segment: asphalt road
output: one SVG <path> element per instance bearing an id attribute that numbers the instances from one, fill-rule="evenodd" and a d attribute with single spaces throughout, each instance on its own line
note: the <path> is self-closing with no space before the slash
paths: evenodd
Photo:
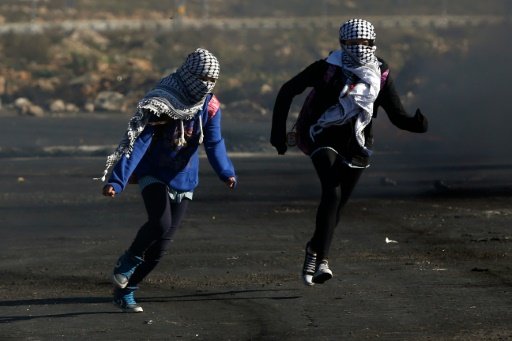
<path id="1" fill-rule="evenodd" d="M 136 186 L 112 200 L 100 196 L 101 184 L 90 179 L 103 169 L 104 158 L 94 155 L 36 154 L 42 150 L 20 145 L 37 134 L 26 123 L 19 131 L 19 143 L 10 141 L 11 154 L 0 156 L 0 340 L 402 340 L 507 340 L 512 338 L 512 292 L 510 219 L 512 215 L 510 165 L 461 163 L 454 165 L 439 156 L 421 164 L 403 154 L 377 154 L 372 165 L 363 176 L 337 230 L 330 261 L 335 277 L 326 283 L 309 288 L 302 285 L 299 275 L 303 259 L 303 248 L 312 231 L 319 188 L 312 166 L 306 157 L 296 154 L 281 157 L 271 154 L 236 154 L 233 158 L 241 182 L 234 192 L 227 191 L 202 158 L 201 183 L 169 255 L 142 285 L 136 297 L 145 310 L 140 314 L 124 314 L 111 304 L 109 275 L 117 257 L 128 245 L 145 216 Z M 67 139 L 57 134 L 39 145 L 48 146 Z M 96 124 L 98 137 L 105 133 L 112 127 L 108 124 Z M 89 138 L 83 130 L 80 135 L 85 141 Z M 39 125 L 43 131 L 46 123 L 42 120 Z"/>

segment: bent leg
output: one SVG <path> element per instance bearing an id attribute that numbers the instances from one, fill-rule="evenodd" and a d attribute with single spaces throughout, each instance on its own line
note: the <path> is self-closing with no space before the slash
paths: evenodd
<path id="1" fill-rule="evenodd" d="M 143 189 L 142 194 L 147 213 L 148 219 L 147 221 L 139 230 L 129 249 L 130 252 L 136 256 L 143 257 L 147 249 L 151 247 L 154 242 L 161 238 L 172 225 L 171 206 L 166 184 L 158 183 L 153 183 Z"/>
<path id="2" fill-rule="evenodd" d="M 158 264 L 167 253 L 173 240 L 175 234 L 186 212 L 190 200 L 185 199 L 178 203 L 170 203 L 171 215 L 171 224 L 167 231 L 150 246 L 144 253 L 144 263 L 139 266 L 135 271 L 129 282 L 128 286 L 137 286 Z"/>
<path id="3" fill-rule="evenodd" d="M 340 175 L 340 194 L 337 211 L 336 221 L 336 225 L 339 223 L 342 209 L 348 201 L 358 181 L 364 170 L 365 169 L 360 168 L 342 167 Z"/>
<path id="4" fill-rule="evenodd" d="M 351 168 L 345 164 L 335 151 L 328 149 L 321 149 L 312 158 L 318 176 L 321 183 L 321 199 L 317 210 L 315 231 L 311 240 L 311 247 L 317 254 L 318 261 L 328 257 L 331 244 L 336 226 L 339 222 L 341 210 L 348 200 L 363 170 L 359 168 Z"/>

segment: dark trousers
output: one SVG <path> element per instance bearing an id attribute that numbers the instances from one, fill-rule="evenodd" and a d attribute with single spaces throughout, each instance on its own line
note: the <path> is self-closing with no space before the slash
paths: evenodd
<path id="1" fill-rule="evenodd" d="M 144 258 L 144 262 L 136 269 L 129 281 L 128 286 L 137 286 L 157 265 L 169 248 L 175 233 L 186 211 L 190 200 L 185 199 L 178 203 L 171 203 L 166 185 L 158 183 L 154 183 L 144 188 L 142 195 L 147 212 L 148 220 L 139 230 L 129 249 L 132 254 Z"/>
<path id="2" fill-rule="evenodd" d="M 312 160 L 321 184 L 321 199 L 317 210 L 315 230 L 309 246 L 317 253 L 317 259 L 320 260 L 328 257 L 335 229 L 340 220 L 340 214 L 342 209 L 347 202 L 354 188 L 364 169 L 360 168 L 351 168 L 345 164 L 339 155 L 331 149 L 321 149 L 312 156 Z"/>

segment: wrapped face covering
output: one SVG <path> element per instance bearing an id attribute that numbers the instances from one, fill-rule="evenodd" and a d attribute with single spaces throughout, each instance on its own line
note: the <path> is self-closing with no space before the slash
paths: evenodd
<path id="1" fill-rule="evenodd" d="M 322 133 L 325 128 L 336 125 L 340 126 L 354 119 L 353 127 L 356 140 L 361 148 L 361 152 L 368 156 L 372 153 L 365 145 L 365 139 L 364 130 L 371 121 L 375 102 L 380 90 L 381 73 L 378 60 L 375 54 L 376 48 L 373 44 L 376 36 L 373 25 L 364 19 L 352 19 L 341 25 L 339 38 L 342 50 L 333 52 L 327 59 L 328 63 L 341 67 L 346 77 L 346 83 L 338 98 L 338 102 L 327 109 L 310 128 L 310 137 L 314 141 L 316 136 Z M 356 40 L 366 40 L 366 44 Z"/>
<path id="2" fill-rule="evenodd" d="M 203 106 L 205 97 L 212 91 L 219 76 L 220 70 L 219 62 L 215 56 L 205 49 L 199 48 L 188 55 L 184 63 L 173 73 L 166 77 L 162 78 L 157 86 L 146 94 L 142 100 L 138 103 L 138 109 L 150 112 L 158 116 L 164 114 L 175 119 L 191 119 L 199 109 Z"/>
<path id="3" fill-rule="evenodd" d="M 193 53 L 189 54 L 185 62 L 177 71 L 178 76 L 180 77 L 186 90 L 188 97 L 191 102 L 198 102 L 214 89 L 216 79 L 219 77 L 220 68 L 217 58 L 208 51 L 204 49 L 198 48 Z"/>
<path id="4" fill-rule="evenodd" d="M 340 28 L 339 34 L 339 38 L 344 55 L 344 59 L 343 60 L 344 64 L 355 67 L 374 62 L 378 59 L 375 57 L 376 46 L 358 45 L 346 45 L 341 42 L 346 40 L 361 39 L 369 40 L 372 42 L 375 40 L 376 36 L 373 25 L 368 21 L 361 19 L 351 19 L 343 24 Z"/>

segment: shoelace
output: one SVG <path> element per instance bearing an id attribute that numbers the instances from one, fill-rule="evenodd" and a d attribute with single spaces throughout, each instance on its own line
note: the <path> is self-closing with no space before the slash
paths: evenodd
<path id="1" fill-rule="evenodd" d="M 126 305 L 135 305 L 137 304 L 134 298 L 134 296 L 133 292 L 131 292 L 129 293 L 124 295 L 123 297 L 123 301 L 124 301 Z"/>
<path id="2" fill-rule="evenodd" d="M 316 269 L 316 255 L 312 253 L 310 253 L 307 249 L 306 252 L 306 259 L 304 267 L 304 272 L 307 273 L 314 273 Z"/>
<path id="3" fill-rule="evenodd" d="M 329 268 L 328 263 L 328 261 L 326 260 L 322 260 L 319 264 L 319 268 L 327 269 Z"/>

